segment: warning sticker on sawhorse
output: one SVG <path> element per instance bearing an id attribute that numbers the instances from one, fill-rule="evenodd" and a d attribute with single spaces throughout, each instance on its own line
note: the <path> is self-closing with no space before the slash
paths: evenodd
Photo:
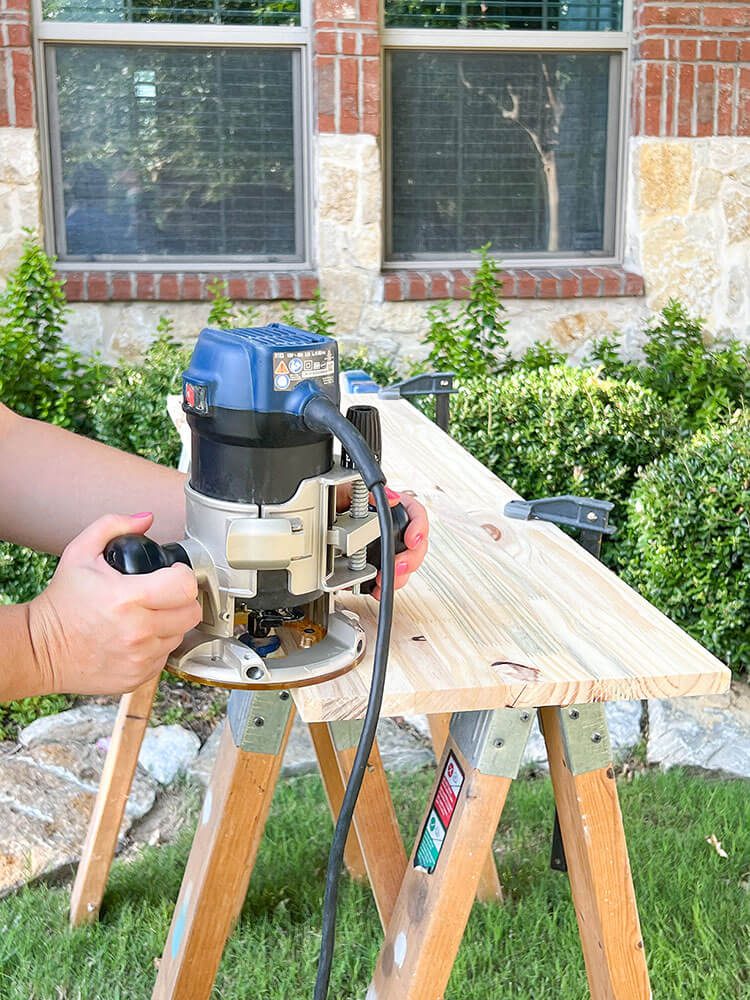
<path id="1" fill-rule="evenodd" d="M 434 871 L 452 818 L 457 804 L 459 794 L 464 782 L 464 774 L 453 753 L 449 753 L 415 854 L 414 866 L 424 869 L 430 874 Z"/>

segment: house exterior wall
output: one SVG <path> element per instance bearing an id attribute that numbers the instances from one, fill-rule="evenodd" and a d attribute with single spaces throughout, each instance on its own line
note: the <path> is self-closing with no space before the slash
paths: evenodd
<path id="1" fill-rule="evenodd" d="M 550 339 L 576 356 L 592 336 L 617 330 L 634 337 L 647 313 L 675 295 L 706 317 L 714 333 L 750 337 L 750 303 L 747 287 L 750 270 L 750 5 L 743 0 L 709 3 L 635 1 L 631 63 L 629 133 L 626 152 L 626 251 L 620 267 L 508 269 L 503 278 L 512 345 L 518 350 L 535 339 Z M 295 300 L 302 314 L 319 286 L 344 342 L 366 343 L 393 355 L 416 355 L 431 300 L 466 298 L 470 270 L 383 271 L 383 215 L 381 43 L 377 0 L 313 0 L 311 46 L 314 87 L 312 103 L 313 251 L 309 268 L 279 272 L 232 272 L 225 275 L 231 297 L 257 303 L 261 322 L 278 316 L 282 300 Z M 108 358 L 139 356 L 153 336 L 160 315 L 173 317 L 177 335 L 189 340 L 206 320 L 211 273 L 165 271 L 161 275 L 145 272 L 64 271 L 72 313 L 67 332 L 72 342 L 86 350 L 98 349 Z M 35 113 L 29 0 L 0 0 L 0 279 L 17 260 L 24 226 L 42 230 L 39 132 Z"/>

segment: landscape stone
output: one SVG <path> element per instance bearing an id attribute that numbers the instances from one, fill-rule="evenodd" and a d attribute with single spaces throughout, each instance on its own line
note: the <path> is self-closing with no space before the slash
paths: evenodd
<path id="1" fill-rule="evenodd" d="M 100 705 L 87 703 L 63 712 L 37 719 L 19 732 L 18 740 L 24 747 L 30 747 L 36 743 L 43 742 L 67 743 L 71 740 L 94 743 L 100 739 L 110 737 L 117 713 L 116 705 Z"/>
<path id="2" fill-rule="evenodd" d="M 676 766 L 693 767 L 746 778 L 750 777 L 750 685 L 735 683 L 730 694 L 700 698 L 683 698 L 670 701 L 649 701 L 649 733 L 647 751 L 647 762 L 660 765 L 665 770 Z"/>
<path id="3" fill-rule="evenodd" d="M 153 728 L 147 728 L 138 761 L 148 774 L 162 785 L 170 785 L 178 775 L 183 774 L 198 755 L 201 745 L 200 738 L 193 732 L 178 725 L 164 725 Z"/>

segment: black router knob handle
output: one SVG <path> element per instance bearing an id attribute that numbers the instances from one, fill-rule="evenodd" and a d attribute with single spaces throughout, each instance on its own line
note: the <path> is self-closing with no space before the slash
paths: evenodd
<path id="1" fill-rule="evenodd" d="M 407 550 L 405 539 L 406 530 L 410 522 L 409 516 L 403 504 L 399 503 L 390 508 L 394 532 L 394 550 L 397 555 Z M 380 570 L 382 564 L 382 555 L 381 540 L 379 536 L 367 546 L 367 562 Z M 375 581 L 371 580 L 362 585 L 361 592 L 369 593 L 374 589 Z"/>
<path id="2" fill-rule="evenodd" d="M 172 543 L 162 546 L 146 536 L 138 534 L 125 534 L 112 539 L 104 549 L 104 558 L 109 565 L 122 574 L 130 575 L 150 573 L 180 562 L 192 568 L 185 549 L 178 543 Z"/>
<path id="3" fill-rule="evenodd" d="M 382 439 L 379 412 L 376 407 L 365 405 L 350 406 L 345 417 L 355 426 L 367 443 L 379 464 L 382 457 Z M 343 468 L 350 469 L 355 467 L 355 463 L 344 447 L 342 445 L 341 464 Z"/>

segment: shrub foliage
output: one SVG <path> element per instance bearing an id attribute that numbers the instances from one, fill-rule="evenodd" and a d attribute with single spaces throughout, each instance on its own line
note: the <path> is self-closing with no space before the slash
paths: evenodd
<path id="1" fill-rule="evenodd" d="M 630 498 L 627 524 L 625 580 L 737 671 L 750 667 L 750 413 L 741 413 L 726 425 L 700 432 L 674 452 L 664 456 L 642 474 Z"/>

